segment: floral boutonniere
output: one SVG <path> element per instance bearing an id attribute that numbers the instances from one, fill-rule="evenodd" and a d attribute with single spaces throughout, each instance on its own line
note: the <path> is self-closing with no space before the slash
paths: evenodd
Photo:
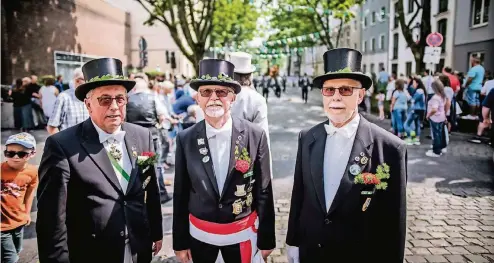
<path id="1" fill-rule="evenodd" d="M 157 156 L 155 153 L 151 152 L 143 152 L 142 154 L 137 157 L 137 163 L 140 168 L 141 168 L 143 173 L 144 173 L 153 165 L 157 162 Z"/>
<path id="2" fill-rule="evenodd" d="M 235 158 L 236 162 L 235 164 L 235 168 L 242 173 L 246 173 L 249 169 L 250 168 L 251 160 L 249 156 L 248 152 L 246 148 L 242 148 L 241 152 L 237 144 L 235 147 Z"/>
<path id="3" fill-rule="evenodd" d="M 357 184 L 374 185 L 376 190 L 386 190 L 387 186 L 388 186 L 387 182 L 382 181 L 390 178 L 389 170 L 390 170 L 389 166 L 385 163 L 381 164 L 383 165 L 378 165 L 377 169 L 376 170 L 376 174 L 368 173 L 361 173 L 354 178 L 354 183 Z"/>

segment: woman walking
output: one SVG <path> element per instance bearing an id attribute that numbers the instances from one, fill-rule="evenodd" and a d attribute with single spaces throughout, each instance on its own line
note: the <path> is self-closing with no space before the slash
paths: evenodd
<path id="1" fill-rule="evenodd" d="M 405 122 L 406 112 L 408 107 L 407 103 L 408 97 L 404 90 L 404 80 L 398 79 L 395 83 L 395 91 L 392 96 L 391 104 L 390 109 L 391 110 L 395 126 L 395 130 L 398 137 L 404 139 L 405 135 L 404 122 Z"/>
<path id="2" fill-rule="evenodd" d="M 445 128 L 444 130 L 446 119 L 446 111 L 450 106 L 444 90 L 444 86 L 440 80 L 434 80 L 431 85 L 434 94 L 431 98 L 428 103 L 427 112 L 427 118 L 430 122 L 432 134 L 433 146 L 432 150 L 427 151 L 426 155 L 430 157 L 437 157 L 441 156 L 443 152 L 445 152 L 446 147 Z"/>
<path id="3" fill-rule="evenodd" d="M 30 83 L 30 78 L 25 78 L 16 80 L 16 86 L 13 90 L 12 93 L 14 112 L 14 119 L 15 127 L 22 132 L 27 132 L 34 128 L 34 123 L 32 111 L 32 107 L 31 100 L 32 94 L 27 87 Z"/>
<path id="4" fill-rule="evenodd" d="M 412 80 L 413 91 L 413 95 L 411 101 L 411 110 L 408 114 L 405 124 L 405 128 L 407 135 L 406 143 L 409 145 L 420 145 L 421 124 L 423 120 L 425 112 L 425 104 L 426 92 L 425 87 L 422 82 L 420 78 L 414 77 Z"/>
<path id="5" fill-rule="evenodd" d="M 53 110 L 57 96 L 59 95 L 59 91 L 57 87 L 55 87 L 55 78 L 53 77 L 47 77 L 44 81 L 44 86 L 40 89 L 39 93 L 41 102 L 41 104 L 45 117 L 49 120 L 53 111 Z"/>

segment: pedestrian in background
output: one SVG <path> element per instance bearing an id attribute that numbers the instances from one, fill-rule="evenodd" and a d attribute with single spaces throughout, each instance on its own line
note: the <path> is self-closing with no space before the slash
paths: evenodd
<path id="1" fill-rule="evenodd" d="M 39 95 L 43 112 L 45 117 L 49 120 L 53 111 L 54 107 L 58 94 L 59 96 L 59 91 L 54 85 L 56 80 L 52 77 L 48 76 L 44 79 L 44 86 L 40 88 Z"/>
<path id="2" fill-rule="evenodd" d="M 32 106 L 31 100 L 32 96 L 32 92 L 27 88 L 30 83 L 30 79 L 26 77 L 21 80 L 20 84 L 17 80 L 16 86 L 13 90 L 11 96 L 13 100 L 14 114 L 14 119 L 15 127 L 22 132 L 27 132 L 34 128 L 34 124 Z"/>
<path id="3" fill-rule="evenodd" d="M 433 146 L 432 150 L 427 151 L 426 155 L 430 157 L 440 157 L 445 150 L 446 146 L 446 140 L 444 130 L 446 120 L 446 109 L 449 109 L 449 105 L 447 97 L 444 91 L 444 87 L 441 81 L 436 80 L 431 83 L 434 94 L 428 102 L 427 113 L 426 117 L 430 122 L 432 134 Z"/>
<path id="4" fill-rule="evenodd" d="M 38 184 L 38 171 L 37 167 L 28 163 L 29 160 L 35 156 L 36 142 L 33 136 L 27 133 L 21 133 L 10 136 L 6 141 L 4 154 L 6 159 L 1 165 L 1 174 L 2 178 L 1 183 L 1 263 L 16 263 L 19 259 L 19 254 L 22 249 L 24 227 L 31 223 L 30 211 L 31 211 L 35 190 Z"/>
<path id="5" fill-rule="evenodd" d="M 419 77 L 414 77 L 412 81 L 412 85 L 414 89 L 413 95 L 411 101 L 411 110 L 408 114 L 405 124 L 405 130 L 407 134 L 407 138 L 406 141 L 408 145 L 420 145 L 421 125 L 424 117 L 425 111 L 425 103 L 426 93 L 424 85 Z"/>
<path id="6" fill-rule="evenodd" d="M 407 94 L 404 90 L 405 81 L 401 78 L 395 81 L 395 91 L 393 94 L 391 102 L 390 110 L 392 113 L 395 124 L 395 130 L 397 134 L 400 138 L 404 139 L 405 135 L 404 123 L 405 121 L 407 108 L 408 108 L 407 101 L 408 103 L 408 98 Z"/>

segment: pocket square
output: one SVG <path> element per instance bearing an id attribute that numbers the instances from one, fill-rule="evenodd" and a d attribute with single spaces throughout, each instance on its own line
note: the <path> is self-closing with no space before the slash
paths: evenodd
<path id="1" fill-rule="evenodd" d="M 144 190 L 150 181 L 151 179 L 151 176 L 148 176 L 145 180 L 142 185 L 142 187 Z"/>

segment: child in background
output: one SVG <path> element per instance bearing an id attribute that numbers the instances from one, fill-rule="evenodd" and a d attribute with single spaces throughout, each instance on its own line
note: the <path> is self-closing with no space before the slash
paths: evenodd
<path id="1" fill-rule="evenodd" d="M 385 116 L 384 115 L 384 104 L 385 96 L 381 89 L 380 91 L 379 89 L 379 94 L 374 97 L 377 99 L 379 112 L 379 118 L 380 120 L 384 120 Z"/>
<path id="2" fill-rule="evenodd" d="M 34 157 L 36 143 L 34 137 L 26 132 L 10 136 L 7 140 L 4 154 L 7 160 L 1 164 L 1 262 L 6 263 L 16 263 L 19 259 L 19 254 L 22 249 L 23 233 L 24 226 L 29 225 L 31 221 L 30 213 L 34 196 L 38 183 L 38 170 L 36 166 L 28 164 L 29 159 Z"/>
<path id="3" fill-rule="evenodd" d="M 433 149 L 426 152 L 426 155 L 430 157 L 438 157 L 446 152 L 446 140 L 444 130 L 444 125 L 446 121 L 446 109 L 450 108 L 449 102 L 444 91 L 444 86 L 440 80 L 436 80 L 432 82 L 431 86 L 434 92 L 434 94 L 431 98 L 428 103 L 427 112 L 427 117 L 430 121 L 431 128 L 433 141 Z"/>

